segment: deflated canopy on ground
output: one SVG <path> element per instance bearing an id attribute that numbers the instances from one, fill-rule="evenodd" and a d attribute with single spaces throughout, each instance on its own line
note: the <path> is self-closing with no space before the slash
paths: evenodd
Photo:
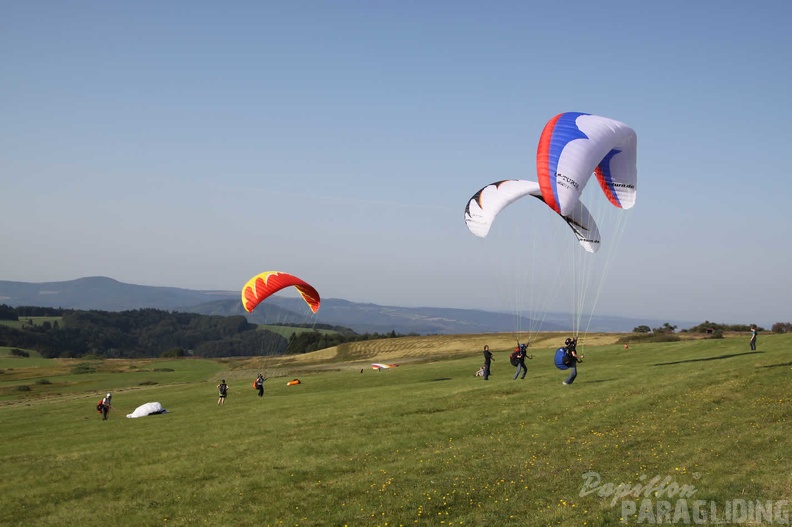
<path id="1" fill-rule="evenodd" d="M 136 418 L 151 415 L 161 414 L 168 413 L 168 411 L 162 407 L 162 405 L 158 402 L 150 402 L 142 405 L 135 409 L 133 413 L 125 415 L 128 418 Z"/>
<path id="2" fill-rule="evenodd" d="M 314 287 L 297 277 L 287 273 L 276 271 L 269 271 L 257 275 L 250 279 L 242 289 L 241 296 L 243 307 L 247 312 L 251 312 L 265 299 L 276 292 L 288 287 L 295 287 L 314 314 L 318 311 L 320 304 L 320 296 Z"/>

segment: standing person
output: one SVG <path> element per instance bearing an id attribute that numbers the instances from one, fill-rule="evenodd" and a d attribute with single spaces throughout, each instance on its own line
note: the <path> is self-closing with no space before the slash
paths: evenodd
<path id="1" fill-rule="evenodd" d="M 101 400 L 98 406 L 100 411 L 102 415 L 102 420 L 107 420 L 109 411 L 111 408 L 111 400 L 112 396 L 111 393 L 107 393 L 105 397 Z"/>
<path id="2" fill-rule="evenodd" d="M 566 352 L 565 362 L 568 359 L 571 372 L 568 378 L 562 383 L 565 385 L 569 385 L 573 383 L 577 375 L 577 369 L 576 367 L 577 363 L 582 362 L 583 356 L 576 351 L 577 338 L 567 338 L 565 342 L 565 354 Z"/>
<path id="3" fill-rule="evenodd" d="M 755 325 L 751 325 L 751 329 L 750 348 L 753 351 L 757 350 L 756 349 L 757 335 L 757 326 Z"/>
<path id="4" fill-rule="evenodd" d="M 257 378 L 254 383 L 255 388 L 258 390 L 258 395 L 259 397 L 263 397 L 264 389 L 263 384 L 266 379 L 263 375 L 262 373 L 259 373 Z"/>
<path id="5" fill-rule="evenodd" d="M 228 390 L 228 386 L 223 378 L 217 388 L 219 394 L 218 405 L 223 405 L 227 395 Z"/>
<path id="6" fill-rule="evenodd" d="M 516 352 L 515 359 L 515 364 L 517 368 L 514 376 L 512 380 L 516 380 L 522 371 L 521 379 L 525 379 L 527 372 L 527 367 L 525 364 L 525 358 L 532 359 L 532 355 L 527 355 L 527 344 L 520 344 Z"/>
<path id="7" fill-rule="evenodd" d="M 494 359 L 492 354 L 489 349 L 489 345 L 485 345 L 483 350 L 484 360 L 484 371 L 483 376 L 484 380 L 488 380 L 490 373 L 490 369 L 491 363 Z"/>

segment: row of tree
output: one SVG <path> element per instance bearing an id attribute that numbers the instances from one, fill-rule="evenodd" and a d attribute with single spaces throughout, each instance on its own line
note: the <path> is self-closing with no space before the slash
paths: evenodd
<path id="1" fill-rule="evenodd" d="M 705 322 L 687 329 L 679 330 L 682 332 L 711 334 L 713 333 L 736 332 L 750 332 L 752 327 L 756 327 L 757 331 L 767 331 L 762 327 L 752 324 L 723 324 L 706 321 Z M 678 327 L 667 322 L 660 327 L 652 328 L 646 325 L 637 326 L 633 330 L 634 333 L 644 333 L 667 334 L 674 333 Z M 776 333 L 786 333 L 792 331 L 792 323 L 786 323 L 776 322 L 771 328 L 771 332 Z"/>
<path id="2" fill-rule="evenodd" d="M 150 309 L 143 309 L 118 312 L 70 310 L 53 308 L 15 307 L 0 304 L 0 320 L 18 320 L 36 316 L 60 317 L 60 321 L 22 324 L 21 329 L 0 324 L 0 346 L 37 350 L 44 357 L 82 357 L 88 355 L 106 358 L 178 356 L 223 357 L 292 354 L 305 353 L 351 341 L 402 336 L 394 332 L 384 335 L 359 335 L 350 329 L 326 325 L 308 326 L 292 325 L 296 331 L 288 338 L 250 323 L 242 316 L 215 316 Z"/>

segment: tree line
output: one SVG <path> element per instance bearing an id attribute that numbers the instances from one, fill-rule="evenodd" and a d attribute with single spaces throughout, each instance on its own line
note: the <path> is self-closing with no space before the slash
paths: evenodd
<path id="1" fill-rule="evenodd" d="M 45 321 L 39 324 L 23 324 L 21 329 L 0 324 L 0 346 L 29 349 L 39 352 L 44 358 L 61 358 L 93 356 L 103 358 L 177 357 L 181 356 L 218 357 L 296 354 L 305 353 L 351 341 L 400 336 L 394 332 L 383 335 L 358 334 L 350 329 L 325 325 L 289 325 L 304 331 L 296 331 L 288 338 L 248 322 L 244 316 L 221 316 L 167 311 L 155 309 L 142 309 L 114 312 L 91 310 L 87 311 L 55 308 L 40 308 L 28 306 L 12 307 L 0 304 L 0 320 L 17 320 L 40 316 L 60 317 L 60 323 Z"/>
<path id="2" fill-rule="evenodd" d="M 729 332 L 750 332 L 752 327 L 756 327 L 757 331 L 766 331 L 766 329 L 755 324 L 723 324 L 707 321 L 687 329 L 681 329 L 680 332 L 687 333 L 703 333 L 707 334 Z M 678 327 L 667 322 L 660 327 L 652 328 L 646 325 L 637 326 L 633 330 L 634 333 L 646 333 L 665 334 L 674 333 Z M 786 323 L 778 322 L 773 324 L 770 331 L 773 333 L 786 333 L 792 331 L 792 323 Z"/>

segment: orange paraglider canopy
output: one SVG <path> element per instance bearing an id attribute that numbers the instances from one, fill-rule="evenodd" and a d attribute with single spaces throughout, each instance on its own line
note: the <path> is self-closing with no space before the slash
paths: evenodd
<path id="1" fill-rule="evenodd" d="M 270 271 L 256 275 L 247 282 L 243 288 L 241 294 L 242 303 L 244 308 L 247 312 L 251 312 L 265 299 L 274 293 L 283 289 L 291 286 L 295 287 L 306 302 L 313 313 L 318 311 L 320 304 L 320 296 L 314 287 L 299 278 L 290 274 L 276 271 Z"/>
<path id="2" fill-rule="evenodd" d="M 294 380 L 287 382 L 287 386 L 299 385 L 302 382 L 298 379 L 294 379 Z"/>

